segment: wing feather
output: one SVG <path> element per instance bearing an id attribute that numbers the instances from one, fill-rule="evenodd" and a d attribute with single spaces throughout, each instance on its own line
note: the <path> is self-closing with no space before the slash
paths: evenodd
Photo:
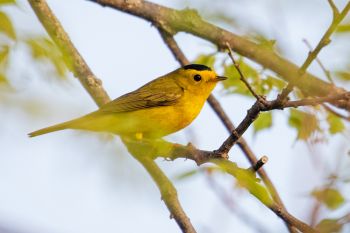
<path id="1" fill-rule="evenodd" d="M 110 112 L 117 113 L 126 112 L 149 108 L 161 106 L 167 106 L 175 104 L 183 94 L 183 89 L 172 79 L 161 77 L 146 84 L 140 88 L 132 92 L 125 94 L 101 107 L 99 111 L 106 112 Z"/>

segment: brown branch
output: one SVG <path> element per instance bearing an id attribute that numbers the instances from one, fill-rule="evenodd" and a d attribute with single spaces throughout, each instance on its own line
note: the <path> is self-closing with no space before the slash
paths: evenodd
<path id="1" fill-rule="evenodd" d="M 233 177 L 237 178 L 237 174 L 235 172 L 238 168 L 236 164 L 228 160 L 223 159 L 217 154 L 215 152 L 199 150 L 195 148 L 191 145 L 185 146 L 179 144 L 175 144 L 162 140 L 155 141 L 134 141 L 132 148 L 144 148 L 144 143 L 146 143 L 146 146 L 153 150 L 152 155 L 156 157 L 162 157 L 169 160 L 174 160 L 179 158 L 183 158 L 188 159 L 195 161 L 199 165 L 206 163 L 212 163 L 220 167 L 225 168 L 225 172 Z M 312 233 L 316 233 L 316 231 L 305 223 L 296 218 L 286 211 L 284 207 L 276 202 L 272 203 L 261 201 L 266 206 L 282 219 L 289 225 L 295 227 L 302 232 Z M 291 232 L 296 232 L 295 228 L 290 228 Z M 264 156 L 261 160 L 265 160 Z M 259 198 L 258 197 L 252 193 L 255 197 Z M 262 162 L 257 161 L 258 164 Z M 255 164 L 255 166 L 261 166 L 256 164 Z M 261 170 L 263 169 L 259 169 L 258 172 Z"/>
<path id="2" fill-rule="evenodd" d="M 298 230 L 300 230 L 300 232 L 307 233 L 319 233 L 319 232 L 303 222 L 302 222 L 282 209 L 281 208 L 281 207 L 277 205 L 274 205 L 269 208 L 274 212 L 281 218 L 286 220 L 288 224 L 292 225 L 293 226 L 297 226 Z"/>
<path id="3" fill-rule="evenodd" d="M 58 20 L 50 9 L 45 0 L 28 0 L 32 8 L 43 26 L 52 39 L 60 49 L 63 54 L 68 58 L 68 67 L 79 80 L 86 90 L 94 100 L 99 107 L 110 100 L 100 81 L 95 76 L 74 46 Z M 176 190 L 171 182 L 157 165 L 155 162 L 145 157 L 145 158 L 132 154 L 144 167 L 156 183 L 161 193 L 163 199 L 172 216 L 176 221 L 183 232 L 190 233 L 196 233 L 189 219 L 183 210 L 178 200 Z"/>
<path id="4" fill-rule="evenodd" d="M 242 55 L 251 59 L 276 73 L 281 77 L 288 82 L 293 82 L 300 74 L 299 67 L 287 60 L 281 57 L 272 51 L 266 49 L 244 38 L 204 21 L 195 10 L 176 10 L 143 0 L 134 1 L 114 0 L 87 0 L 99 4 L 103 6 L 107 6 L 144 19 L 151 22 L 171 35 L 181 31 L 189 33 L 212 42 L 222 49 L 226 49 L 226 42 L 228 42 L 233 50 Z M 324 96 L 330 93 L 343 93 L 345 90 L 325 82 L 306 72 L 303 79 L 298 79 L 296 86 L 309 96 Z M 337 106 L 345 109 L 350 110 L 350 104 L 342 104 L 341 106 Z"/>
<path id="5" fill-rule="evenodd" d="M 314 98 L 310 98 L 299 100 L 293 101 L 289 101 L 284 104 L 280 107 L 285 108 L 294 107 L 294 108 L 302 106 L 314 106 L 319 105 L 323 103 L 331 103 L 338 100 L 345 100 L 349 101 L 350 99 L 350 92 L 346 92 L 346 93 L 330 95 L 329 96 Z M 274 105 L 273 107 L 272 105 L 270 110 L 269 107 L 261 111 L 268 111 L 274 109 Z"/>
<path id="6" fill-rule="evenodd" d="M 314 106 L 325 102 L 332 103 L 336 101 L 350 102 L 350 92 L 346 92 L 341 94 L 334 94 L 329 96 L 292 101 L 288 101 L 282 104 L 278 99 L 272 101 L 264 100 L 261 103 L 258 99 L 251 108 L 247 112 L 246 116 L 238 126 L 235 131 L 233 131 L 229 137 L 225 140 L 218 150 L 216 150 L 216 153 L 221 154 L 227 154 L 233 146 L 254 121 L 256 120 L 260 112 L 269 111 L 276 109 L 282 109 L 291 107 L 310 106 Z"/>
<path id="7" fill-rule="evenodd" d="M 185 65 L 190 63 L 177 44 L 172 35 L 159 28 L 158 29 L 164 41 L 171 51 L 175 58 L 181 65 Z M 235 128 L 233 124 L 225 112 L 220 104 L 212 94 L 207 101 L 225 126 L 229 132 L 235 132 Z M 227 154 L 204 151 L 195 150 L 195 148 L 191 145 L 189 145 L 190 154 L 192 155 L 190 159 L 192 159 L 199 165 L 209 161 L 213 158 L 219 158 L 221 157 L 226 158 Z M 270 193 L 274 201 L 282 208 L 286 211 L 283 203 L 276 189 L 264 169 L 257 169 L 257 171 L 264 182 Z M 238 145 L 252 165 L 252 166 L 256 166 L 259 162 L 259 161 L 244 139 L 245 138 L 240 137 L 238 141 Z M 188 158 L 186 155 L 186 149 L 180 146 L 177 147 L 178 153 L 174 152 L 182 157 Z M 288 230 L 292 233 L 297 232 L 294 228 L 287 223 Z M 176 160 L 176 156 L 171 158 Z"/>

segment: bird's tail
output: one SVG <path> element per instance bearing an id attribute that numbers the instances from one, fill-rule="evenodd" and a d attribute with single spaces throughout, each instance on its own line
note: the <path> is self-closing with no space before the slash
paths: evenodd
<path id="1" fill-rule="evenodd" d="M 71 122 L 65 122 L 58 124 L 48 127 L 32 132 L 27 135 L 30 137 L 34 137 L 45 134 L 52 132 L 57 131 L 63 130 L 69 128 L 69 123 Z"/>

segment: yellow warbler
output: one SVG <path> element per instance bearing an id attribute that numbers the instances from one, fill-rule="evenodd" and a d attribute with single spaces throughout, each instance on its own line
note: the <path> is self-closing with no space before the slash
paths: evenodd
<path id="1" fill-rule="evenodd" d="M 218 82 L 227 78 L 219 76 L 207 66 L 196 64 L 191 64 L 175 70 L 146 84 L 140 88 L 132 92 L 126 94 L 102 106 L 98 110 L 76 119 L 38 130 L 28 134 L 32 137 L 55 131 L 66 129 L 73 129 L 105 132 L 109 132 L 123 136 L 131 136 L 153 138 L 161 137 L 175 132 L 187 126 L 196 118 L 203 106 L 206 100 Z"/>

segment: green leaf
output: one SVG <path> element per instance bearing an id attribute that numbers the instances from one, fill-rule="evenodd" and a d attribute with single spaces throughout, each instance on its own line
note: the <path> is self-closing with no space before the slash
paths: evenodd
<path id="1" fill-rule="evenodd" d="M 298 133 L 297 135 L 297 139 L 303 140 L 307 140 L 313 133 L 320 130 L 318 121 L 315 115 L 295 109 L 291 109 L 290 111 L 289 122 L 288 122 L 290 126 L 296 129 L 297 129 Z"/>
<path id="2" fill-rule="evenodd" d="M 270 195 L 266 188 L 260 184 L 259 185 L 260 180 L 254 176 L 256 174 L 249 170 L 240 168 L 234 163 L 226 160 L 214 160 L 215 164 L 219 166 L 222 170 L 229 174 L 230 174 L 235 177 L 237 181 L 240 186 L 246 189 L 253 195 L 263 203 L 268 206 L 272 204 L 273 202 Z"/>
<path id="3" fill-rule="evenodd" d="M 311 194 L 319 201 L 325 205 L 328 208 L 332 210 L 334 210 L 338 208 L 344 204 L 345 202 L 345 200 L 342 194 L 337 190 L 333 188 L 326 188 L 324 189 L 317 189 L 313 191 L 312 192 Z"/>
<path id="4" fill-rule="evenodd" d="M 16 34 L 11 21 L 7 15 L 5 13 L 0 11 L 0 32 L 1 32 L 5 34 L 10 38 L 15 40 L 16 38 Z"/>
<path id="5" fill-rule="evenodd" d="M 197 174 L 198 174 L 199 170 L 200 169 L 193 169 L 178 175 L 174 178 L 177 180 L 183 180 L 191 177 Z"/>
<path id="6" fill-rule="evenodd" d="M 339 79 L 345 81 L 350 81 L 350 72 L 342 71 L 337 71 L 336 74 Z"/>
<path id="7" fill-rule="evenodd" d="M 26 41 L 31 50 L 31 51 L 33 58 L 37 59 L 40 58 L 48 58 L 50 55 L 50 48 L 54 47 L 53 46 L 53 44 L 49 39 L 45 38 L 32 38 L 34 39 L 29 39 Z"/>
<path id="8" fill-rule="evenodd" d="M 0 0 L 0 5 L 13 4 L 17 3 L 16 2 L 16 0 Z"/>
<path id="9" fill-rule="evenodd" d="M 215 55 L 199 55 L 195 60 L 194 64 L 195 63 L 205 65 L 209 67 L 213 68 L 213 67 L 215 63 L 215 59 L 216 61 Z"/>
<path id="10" fill-rule="evenodd" d="M 228 79 L 223 82 L 223 87 L 232 93 L 235 93 L 251 97 L 249 91 L 241 80 L 235 68 L 231 65 L 228 66 L 225 66 L 224 71 L 224 76 L 228 77 Z"/>
<path id="11" fill-rule="evenodd" d="M 241 77 L 234 65 L 230 64 L 232 65 L 225 65 L 224 68 L 224 75 L 229 78 L 227 80 L 223 82 L 224 88 L 230 91 L 230 92 L 239 94 L 251 97 L 253 97 L 246 86 L 245 85 L 240 79 Z M 240 58 L 237 62 L 241 71 L 246 79 L 250 84 L 252 87 L 256 92 L 260 93 L 262 88 L 260 76 L 257 70 L 255 69 L 251 66 L 244 62 L 243 58 Z"/>
<path id="12" fill-rule="evenodd" d="M 270 128 L 272 125 L 272 112 L 263 112 L 265 113 L 261 113 L 258 118 L 254 121 L 253 125 L 254 129 L 254 133 L 255 133 L 262 130 Z"/>
<path id="13" fill-rule="evenodd" d="M 10 49 L 9 46 L 5 45 L 7 46 L 2 46 L 2 48 L 0 50 L 0 65 L 6 63 L 7 61 L 7 60 L 9 53 Z"/>
<path id="14" fill-rule="evenodd" d="M 266 91 L 266 93 L 268 93 L 274 88 L 278 89 L 276 90 L 281 90 L 285 87 L 286 83 L 286 82 L 278 78 L 271 76 L 266 76 L 268 77 L 264 80 L 264 84 Z"/>
<path id="15" fill-rule="evenodd" d="M 57 47 L 50 39 L 46 38 L 39 37 L 39 38 L 28 39 L 26 42 L 29 47 L 31 50 L 32 57 L 37 60 L 46 60 L 50 62 L 53 66 L 57 75 L 62 78 L 63 78 L 67 77 L 65 76 L 67 69 L 67 67 L 65 62 L 66 60 L 69 64 L 68 59 L 69 58 L 64 57 L 60 51 Z"/>
<path id="16" fill-rule="evenodd" d="M 0 86 L 4 85 L 8 85 L 8 81 L 5 75 L 0 73 Z"/>
<path id="17" fill-rule="evenodd" d="M 344 131 L 345 127 L 345 126 L 341 118 L 331 113 L 328 113 L 327 120 L 327 121 L 329 125 L 329 130 L 330 134 L 335 134 Z"/>
<path id="18" fill-rule="evenodd" d="M 276 40 L 272 40 L 268 39 L 262 35 L 259 34 L 254 36 L 253 37 L 252 39 L 256 42 L 257 42 L 260 47 L 263 48 L 268 49 L 266 50 L 274 51 L 275 49 Z"/>
<path id="19" fill-rule="evenodd" d="M 336 30 L 337 33 L 346 33 L 350 32 L 350 24 L 342 24 L 344 25 L 339 25 Z"/>
<path id="20" fill-rule="evenodd" d="M 321 233 L 337 233 L 341 231 L 343 226 L 343 224 L 339 223 L 338 219 L 324 219 L 319 223 L 317 224 L 315 228 Z"/>

